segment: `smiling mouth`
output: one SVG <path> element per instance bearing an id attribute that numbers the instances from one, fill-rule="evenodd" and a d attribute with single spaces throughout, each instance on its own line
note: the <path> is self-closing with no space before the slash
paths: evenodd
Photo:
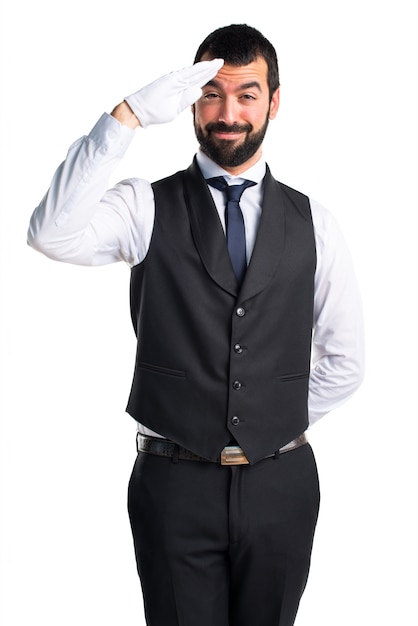
<path id="1" fill-rule="evenodd" d="M 207 133 L 213 135 L 220 139 L 232 140 L 240 138 L 243 134 L 247 134 L 252 130 L 252 126 L 250 124 L 242 125 L 236 124 L 228 125 L 219 121 L 218 123 L 211 123 L 207 124 L 206 129 Z"/>
<path id="2" fill-rule="evenodd" d="M 210 131 L 212 135 L 213 135 L 220 139 L 231 140 L 237 139 L 241 138 L 244 133 L 243 131 L 238 131 L 240 132 L 234 131 L 235 132 L 229 131 Z"/>

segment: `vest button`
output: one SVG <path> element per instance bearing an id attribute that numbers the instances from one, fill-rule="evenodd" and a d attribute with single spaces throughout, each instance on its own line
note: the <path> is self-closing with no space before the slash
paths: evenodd
<path id="1" fill-rule="evenodd" d="M 242 307 L 238 307 L 236 311 L 236 313 L 238 317 L 242 317 L 245 316 L 246 312 L 244 308 Z"/>
<path id="2" fill-rule="evenodd" d="M 233 389 L 236 390 L 240 390 L 242 387 L 242 383 L 239 381 L 234 381 L 233 384 Z"/>
<path id="3" fill-rule="evenodd" d="M 243 352 L 243 349 L 240 344 L 235 344 L 234 349 L 235 353 L 240 354 Z"/>
<path id="4" fill-rule="evenodd" d="M 236 416 L 234 416 L 231 421 L 234 426 L 237 426 L 240 422 L 239 418 Z"/>

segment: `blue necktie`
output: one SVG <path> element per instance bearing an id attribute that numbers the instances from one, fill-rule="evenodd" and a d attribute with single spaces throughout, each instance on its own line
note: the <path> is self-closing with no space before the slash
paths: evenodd
<path id="1" fill-rule="evenodd" d="M 255 185 L 255 182 L 247 180 L 242 185 L 228 185 L 224 177 L 219 177 L 211 178 L 206 181 L 208 184 L 226 193 L 227 200 L 225 217 L 227 241 L 228 249 L 234 271 L 238 281 L 239 285 L 241 285 L 247 267 L 245 229 L 244 221 L 239 202 L 242 194 L 247 187 Z"/>

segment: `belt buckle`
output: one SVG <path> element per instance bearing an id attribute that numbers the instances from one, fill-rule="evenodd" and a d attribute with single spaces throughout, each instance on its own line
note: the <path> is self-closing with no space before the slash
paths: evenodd
<path id="1" fill-rule="evenodd" d="M 221 453 L 221 458 L 220 463 L 225 466 L 232 465 L 237 465 L 250 464 L 244 453 L 242 449 L 238 446 L 226 446 Z"/>

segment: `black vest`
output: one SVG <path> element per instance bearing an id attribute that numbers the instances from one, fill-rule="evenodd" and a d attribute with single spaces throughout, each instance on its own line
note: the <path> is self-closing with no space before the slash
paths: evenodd
<path id="1" fill-rule="evenodd" d="M 233 436 L 253 463 L 274 452 L 304 431 L 308 426 L 307 403 L 312 331 L 314 280 L 316 257 L 313 227 L 308 197 L 274 180 L 268 169 L 264 181 L 264 196 L 261 219 L 253 253 L 242 287 L 239 291 L 229 258 L 225 238 L 213 200 L 196 162 L 187 169 L 154 184 L 156 215 L 150 248 L 144 261 L 131 270 L 131 314 L 138 341 L 136 364 L 127 410 L 140 423 L 208 459 L 215 460 Z"/>

